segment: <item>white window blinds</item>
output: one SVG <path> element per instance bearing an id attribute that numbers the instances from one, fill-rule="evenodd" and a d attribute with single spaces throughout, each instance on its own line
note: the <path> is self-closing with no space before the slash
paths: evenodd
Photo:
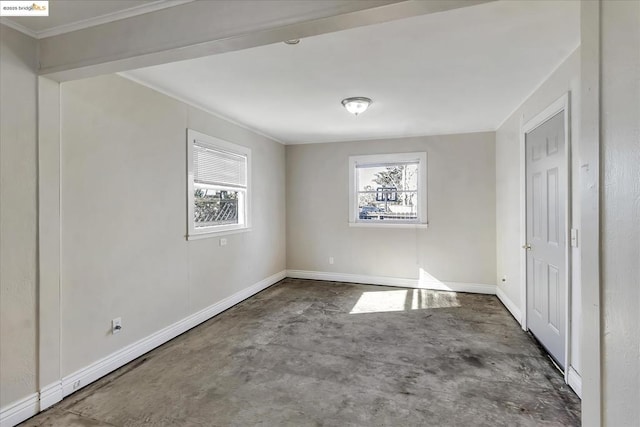
<path id="1" fill-rule="evenodd" d="M 193 162 L 194 182 L 196 183 L 219 186 L 224 186 L 239 187 L 243 188 L 247 186 L 247 157 L 243 155 L 227 152 L 216 148 L 212 148 L 194 139 L 193 152 Z"/>

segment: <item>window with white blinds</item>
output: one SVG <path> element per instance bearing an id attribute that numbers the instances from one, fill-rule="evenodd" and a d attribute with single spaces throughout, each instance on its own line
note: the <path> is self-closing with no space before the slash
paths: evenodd
<path id="1" fill-rule="evenodd" d="M 202 184 L 225 186 L 246 187 L 246 172 L 247 160 L 246 156 L 232 153 L 214 148 L 205 143 L 201 142 L 195 139 L 193 149 L 194 177 L 194 182 Z"/>
<path id="2" fill-rule="evenodd" d="M 187 133 L 188 167 L 188 212 L 189 224 L 187 237 L 191 239 L 205 237 L 220 233 L 246 230 L 249 226 L 249 200 L 248 196 L 250 176 L 250 149 L 203 134 L 189 129 Z"/>

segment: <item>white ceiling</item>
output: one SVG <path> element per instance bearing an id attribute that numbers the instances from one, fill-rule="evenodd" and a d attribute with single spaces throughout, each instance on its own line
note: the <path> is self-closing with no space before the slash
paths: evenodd
<path id="1" fill-rule="evenodd" d="M 40 38 L 47 37 L 136 15 L 188 2 L 184 0 L 94 0 L 87 1 L 76 0 L 49 0 L 49 17 L 17 17 L 3 18 L 3 23 L 10 22 L 17 25 L 18 29 L 34 37 Z"/>
<path id="2" fill-rule="evenodd" d="M 456 133 L 495 130 L 567 56 L 579 46 L 579 1 L 519 1 L 509 0 L 495 2 L 332 33 L 303 39 L 298 45 L 275 44 L 131 71 L 123 75 L 251 128 L 285 143 L 308 143 Z M 374 99 L 370 110 L 357 117 L 348 114 L 340 104 L 341 99 L 351 96 L 365 96 Z"/>

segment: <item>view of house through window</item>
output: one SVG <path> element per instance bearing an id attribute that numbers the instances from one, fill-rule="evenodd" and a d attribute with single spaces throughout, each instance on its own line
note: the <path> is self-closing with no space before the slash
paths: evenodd
<path id="1" fill-rule="evenodd" d="M 426 226 L 426 204 L 427 200 L 426 187 L 426 153 L 421 151 L 416 153 L 397 153 L 353 156 L 349 156 L 350 174 L 349 178 L 350 192 L 349 222 L 354 225 L 371 224 L 414 224 L 418 226 Z"/>
<path id="2" fill-rule="evenodd" d="M 407 162 L 405 163 L 393 163 L 381 165 L 361 165 L 356 167 L 357 175 L 357 186 L 358 216 L 360 220 L 382 220 L 391 221 L 395 220 L 414 221 L 418 219 L 417 205 L 418 195 L 418 162 Z"/>

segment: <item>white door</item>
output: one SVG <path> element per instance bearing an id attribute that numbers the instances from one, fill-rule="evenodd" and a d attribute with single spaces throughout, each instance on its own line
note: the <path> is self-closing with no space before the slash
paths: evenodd
<path id="1" fill-rule="evenodd" d="M 565 202 L 567 187 L 564 117 L 566 112 L 562 111 L 529 132 L 525 134 L 526 160 L 526 231 L 527 241 L 525 247 L 527 251 L 527 327 L 546 349 L 559 365 L 564 370 L 566 330 L 565 326 L 567 309 L 566 292 L 567 288 L 566 277 L 567 262 L 565 256 L 567 243 Z"/>

